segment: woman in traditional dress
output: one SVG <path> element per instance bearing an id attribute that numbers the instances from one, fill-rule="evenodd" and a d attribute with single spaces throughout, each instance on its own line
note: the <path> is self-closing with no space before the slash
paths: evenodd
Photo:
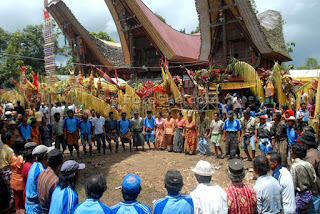
<path id="1" fill-rule="evenodd" d="M 175 122 L 175 133 L 174 138 L 173 151 L 176 152 L 181 153 L 183 151 L 184 143 L 184 139 L 183 132 L 185 125 L 185 120 L 183 119 L 183 115 L 180 111 L 177 115 L 177 118 Z"/>
<path id="2" fill-rule="evenodd" d="M 157 117 L 155 121 L 156 122 L 155 133 L 156 138 L 155 140 L 156 144 L 156 149 L 162 149 L 162 150 L 166 149 L 166 146 L 164 142 L 164 119 L 162 118 L 162 114 L 163 113 L 159 112 L 157 113 Z"/>
<path id="3" fill-rule="evenodd" d="M 192 114 L 188 114 L 188 118 L 185 124 L 185 135 L 184 152 L 191 155 L 195 154 L 196 148 L 197 139 L 196 128 L 196 124 L 192 117 Z"/>
<path id="4" fill-rule="evenodd" d="M 167 145 L 167 148 L 168 152 L 172 152 L 173 148 L 173 139 L 175 123 L 173 118 L 171 116 L 171 112 L 168 112 L 167 117 L 164 121 L 163 123 L 164 125 L 164 132 L 165 130 L 164 139 L 164 145 Z"/>
<path id="5" fill-rule="evenodd" d="M 35 119 L 32 119 L 31 126 L 32 130 L 31 131 L 31 140 L 29 141 L 37 143 L 37 145 L 40 145 L 40 139 L 39 126 Z"/>

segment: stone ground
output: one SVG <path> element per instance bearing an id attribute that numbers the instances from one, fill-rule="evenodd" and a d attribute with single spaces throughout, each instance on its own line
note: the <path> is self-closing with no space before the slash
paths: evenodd
<path id="1" fill-rule="evenodd" d="M 152 202 L 156 199 L 162 198 L 166 195 L 166 191 L 164 187 L 164 176 L 167 171 L 171 169 L 179 170 L 183 176 L 184 182 L 184 186 L 182 190 L 182 194 L 189 194 L 197 185 L 197 183 L 193 173 L 191 170 L 199 160 L 205 160 L 210 162 L 213 166 L 214 173 L 212 178 L 212 182 L 225 188 L 231 183 L 226 173 L 228 163 L 227 159 L 217 159 L 212 155 L 204 157 L 198 154 L 192 156 L 181 153 L 170 153 L 166 151 L 162 151 L 146 150 L 146 152 L 140 151 L 135 151 L 129 152 L 129 148 L 127 146 L 125 152 L 123 152 L 122 147 L 119 147 L 119 153 L 108 154 L 99 156 L 95 154 L 91 157 L 85 156 L 75 160 L 86 164 L 86 168 L 81 172 L 79 182 L 77 185 L 77 190 L 80 202 L 84 201 L 86 197 L 85 195 L 84 184 L 87 179 L 94 174 L 100 174 L 106 177 L 108 190 L 104 193 L 101 201 L 109 206 L 111 206 L 119 202 L 122 198 L 121 189 L 117 188 L 117 187 L 121 186 L 122 179 L 126 174 L 131 173 L 138 174 L 142 179 L 142 190 L 138 198 L 139 201 L 152 207 Z M 244 159 L 247 175 L 244 182 L 254 185 L 254 177 L 253 172 L 249 172 L 248 168 L 252 166 L 252 163 Z M 245 154 L 242 151 L 241 156 L 245 158 Z M 211 145 L 212 150 L 213 152 L 213 146 Z"/>

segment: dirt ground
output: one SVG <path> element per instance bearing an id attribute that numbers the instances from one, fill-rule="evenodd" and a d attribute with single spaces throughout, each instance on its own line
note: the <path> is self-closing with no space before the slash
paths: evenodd
<path id="1" fill-rule="evenodd" d="M 141 151 L 135 151 L 129 152 L 129 148 L 127 147 L 125 152 L 123 152 L 122 147 L 119 147 L 119 153 L 114 153 L 112 154 L 108 151 L 106 155 L 99 156 L 95 154 L 91 157 L 87 156 L 75 160 L 86 164 L 86 168 L 80 173 L 80 182 L 76 185 L 80 203 L 86 199 L 84 187 L 85 180 L 94 174 L 100 174 L 106 177 L 108 190 L 104 193 L 101 201 L 109 206 L 116 204 L 123 199 L 122 198 L 121 189 L 117 189 L 120 185 L 121 187 L 122 179 L 126 174 L 131 173 L 138 174 L 142 179 L 142 189 L 138 199 L 139 201 L 148 205 L 152 208 L 152 202 L 156 199 L 164 197 L 167 193 L 164 187 L 164 175 L 168 170 L 173 169 L 180 171 L 183 176 L 184 182 L 184 186 L 182 190 L 182 194 L 187 194 L 194 190 L 197 185 L 197 182 L 191 169 L 194 167 L 199 160 L 205 160 L 210 162 L 214 168 L 214 173 L 212 178 L 212 182 L 225 188 L 231 183 L 226 173 L 228 163 L 227 159 L 216 159 L 212 155 L 204 157 L 198 154 L 192 156 L 181 153 L 170 153 L 166 151 L 162 151 L 146 150 L 145 152 Z M 253 172 L 249 172 L 248 168 L 252 166 L 252 162 L 244 161 L 247 174 L 245 180 L 246 183 L 253 185 L 254 183 L 253 176 L 254 178 Z M 241 157 L 245 157 L 245 155 L 242 151 Z M 211 145 L 211 151 L 213 151 L 213 146 Z"/>

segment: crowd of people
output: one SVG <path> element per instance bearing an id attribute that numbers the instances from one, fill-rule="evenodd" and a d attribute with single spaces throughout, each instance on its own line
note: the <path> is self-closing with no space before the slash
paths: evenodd
<path id="1" fill-rule="evenodd" d="M 76 110 L 75 105 L 58 102 L 50 109 L 43 103 L 35 108 L 24 109 L 18 101 L 15 106 L 8 104 L 3 107 L 3 117 L 0 121 L 1 142 L 0 147 L 0 162 L 1 186 L 0 211 L 11 213 L 13 206 L 17 213 L 81 213 L 89 211 L 100 213 L 151 213 L 151 209 L 136 200 L 141 190 L 141 178 L 137 175 L 127 175 L 123 180 L 122 187 L 123 201 L 110 208 L 99 201 L 107 187 L 105 178 L 100 175 L 95 175 L 89 178 L 85 185 L 87 200 L 79 204 L 75 186 L 78 180 L 80 171 L 85 168 L 85 164 L 80 164 L 73 160 L 63 162 L 67 148 L 72 158 L 74 149 L 78 158 L 89 155 L 106 153 L 107 147 L 112 154 L 114 145 L 117 154 L 120 142 L 124 151 L 128 143 L 131 152 L 133 145 L 138 151 L 140 146 L 145 152 L 145 142 L 150 149 L 195 155 L 198 147 L 200 156 L 211 155 L 210 142 L 214 144 L 214 156 L 220 159 L 229 158 L 229 165 L 227 173 L 233 184 L 225 190 L 217 185 L 210 184 L 213 173 L 211 164 L 201 160 L 193 170 L 199 185 L 190 195 L 180 195 L 183 184 L 183 179 L 179 171 L 173 170 L 168 171 L 164 180 L 168 195 L 154 203 L 153 213 L 308 213 L 318 213 L 320 201 L 320 156 L 314 130 L 308 123 L 311 114 L 303 102 L 298 110 L 290 109 L 286 106 L 270 109 L 262 105 L 259 111 L 253 110 L 253 106 L 244 109 L 236 96 L 232 105 L 220 103 L 220 112 L 216 112 L 211 122 L 204 111 L 200 111 L 196 120 L 193 114 L 188 114 L 186 120 L 180 111 L 174 119 L 170 111 L 164 116 L 159 111 L 154 118 L 152 111 L 147 111 L 145 119 L 141 117 L 137 111 L 130 120 L 125 112 L 121 112 L 121 119 L 117 120 L 112 111 L 106 117 L 94 109 L 85 111 L 78 117 L 73 114 Z M 253 169 L 258 178 L 254 187 L 244 184 L 245 171 L 240 152 L 239 144 L 246 155 L 246 159 L 253 162 Z M 260 149 L 262 155 L 256 156 L 256 146 Z M 84 154 L 80 155 L 80 143 Z M 220 147 L 224 141 L 225 148 Z M 272 177 L 268 174 L 272 169 Z M 93 151 L 95 146 L 98 151 Z M 49 118 L 52 122 L 48 123 Z"/>

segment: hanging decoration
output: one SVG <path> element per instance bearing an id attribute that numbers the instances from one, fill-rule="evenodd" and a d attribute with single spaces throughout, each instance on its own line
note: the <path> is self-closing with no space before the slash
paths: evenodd
<path id="1" fill-rule="evenodd" d="M 53 23 L 53 19 L 50 18 L 49 12 L 45 9 L 43 9 L 44 17 L 43 33 L 44 35 L 44 52 L 45 58 L 44 56 L 45 62 L 45 70 L 48 76 L 51 76 L 55 71 L 55 60 L 54 47 L 53 34 L 54 28 Z"/>

